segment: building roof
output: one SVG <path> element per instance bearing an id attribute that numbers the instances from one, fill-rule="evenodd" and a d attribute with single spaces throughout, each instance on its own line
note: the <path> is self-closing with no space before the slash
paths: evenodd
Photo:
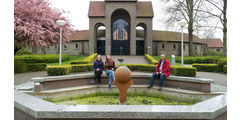
<path id="1" fill-rule="evenodd" d="M 104 17 L 105 15 L 105 2 L 103 1 L 90 1 L 90 4 L 88 16 L 91 17 Z"/>
<path id="2" fill-rule="evenodd" d="M 137 17 L 154 17 L 153 9 L 152 4 L 152 2 L 137 2 Z"/>
<path id="3" fill-rule="evenodd" d="M 89 40 L 89 36 L 88 33 L 89 35 L 89 30 L 78 30 L 74 32 L 70 35 L 70 40 L 72 41 L 85 40 Z"/>
<path id="4" fill-rule="evenodd" d="M 105 1 L 90 1 L 89 11 L 88 16 L 91 17 L 105 17 Z M 136 4 L 137 8 L 136 7 L 137 11 L 137 17 L 154 17 L 153 9 L 152 6 L 152 2 L 142 2 L 144 1 L 138 2 L 137 0 Z M 120 0 L 116 0 L 117 1 L 122 1 Z M 127 0 L 130 1 L 134 1 L 132 0 Z M 111 0 L 113 1 L 115 1 L 113 0 Z"/>
<path id="5" fill-rule="evenodd" d="M 164 31 L 153 30 L 153 41 L 158 41 L 177 42 L 181 41 L 181 34 L 180 32 Z M 74 32 L 70 37 L 70 40 L 76 41 L 81 40 L 89 40 L 88 36 L 89 31 L 87 30 L 83 30 L 79 31 L 80 30 L 76 31 L 75 30 L 75 34 Z M 193 36 L 193 42 L 196 43 L 207 44 L 203 40 L 194 35 Z M 97 32 L 97 36 L 100 37 L 104 37 L 105 35 L 105 30 L 100 30 Z M 143 30 L 137 30 L 136 34 L 137 34 L 138 37 L 143 37 L 144 35 L 144 34 Z M 188 42 L 188 34 L 186 33 L 184 33 L 184 42 Z"/>
<path id="6" fill-rule="evenodd" d="M 223 43 L 222 43 L 221 39 L 214 38 L 212 39 L 201 39 L 201 41 L 206 44 L 208 44 L 206 45 L 210 48 L 222 48 L 223 47 Z"/>
<path id="7" fill-rule="evenodd" d="M 104 0 L 107 2 L 136 2 L 138 0 Z"/>
<path id="8" fill-rule="evenodd" d="M 161 31 L 153 30 L 153 41 L 173 41 L 173 42 L 177 41 L 181 41 L 181 34 L 180 32 L 166 31 Z M 198 36 L 193 35 L 193 42 L 198 43 L 203 43 L 199 40 L 201 39 L 197 37 Z M 187 33 L 183 33 L 183 38 L 184 42 L 189 42 L 188 35 Z"/>

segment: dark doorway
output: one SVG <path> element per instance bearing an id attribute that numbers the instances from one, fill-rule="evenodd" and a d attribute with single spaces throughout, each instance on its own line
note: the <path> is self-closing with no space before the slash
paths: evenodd
<path id="1" fill-rule="evenodd" d="M 129 41 L 130 36 L 130 32 L 129 25 L 127 21 L 123 19 L 119 19 L 115 20 L 112 24 L 112 45 L 111 52 L 112 50 L 112 55 L 129 55 L 130 53 L 130 39 Z"/>
<path id="2" fill-rule="evenodd" d="M 144 55 L 144 40 L 137 40 L 136 43 L 136 55 Z"/>
<path id="3" fill-rule="evenodd" d="M 105 40 L 97 40 L 97 53 L 100 55 L 105 55 Z"/>

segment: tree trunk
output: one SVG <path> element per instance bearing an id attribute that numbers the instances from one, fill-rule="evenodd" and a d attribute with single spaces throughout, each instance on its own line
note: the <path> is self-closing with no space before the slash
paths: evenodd
<path id="1" fill-rule="evenodd" d="M 223 13 L 223 56 L 226 56 L 227 54 L 227 19 L 226 15 L 227 7 L 227 0 L 223 0 L 224 4 Z"/>
<path id="2" fill-rule="evenodd" d="M 189 56 L 193 56 L 193 33 L 192 35 L 193 31 L 193 9 L 194 5 L 193 4 L 193 0 L 186 0 L 187 3 L 189 8 L 188 13 L 189 20 L 188 25 L 188 30 L 189 44 Z"/>

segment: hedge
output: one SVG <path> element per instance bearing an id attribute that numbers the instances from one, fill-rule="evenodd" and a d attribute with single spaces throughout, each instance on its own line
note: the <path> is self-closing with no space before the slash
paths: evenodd
<path id="1" fill-rule="evenodd" d="M 186 76 L 195 77 L 196 75 L 196 68 L 194 67 L 190 67 L 176 66 L 171 66 L 171 74 L 178 76 Z"/>
<path id="2" fill-rule="evenodd" d="M 58 72 L 61 71 L 67 71 L 62 69 L 69 66 L 70 72 L 82 72 L 93 71 L 92 64 L 79 64 L 77 65 L 71 65 L 59 66 L 55 66 L 47 67 L 47 72 L 49 76 L 56 75 L 64 75 L 67 73 L 63 72 Z M 196 74 L 196 68 L 192 67 L 173 66 L 172 67 L 171 65 L 171 70 L 170 70 L 173 75 L 180 76 L 195 76 Z M 148 64 L 117 64 L 116 67 L 122 66 L 122 65 L 126 66 L 132 71 L 152 72 L 155 72 L 156 68 L 156 65 Z M 56 71 L 56 74 L 54 74 L 54 71 Z M 70 74 L 69 72 L 68 74 Z M 59 69 L 61 70 L 58 70 Z"/>
<path id="3" fill-rule="evenodd" d="M 71 66 L 67 65 L 65 66 L 51 66 L 47 67 L 47 74 L 50 76 L 67 75 L 71 73 Z"/>
<path id="4" fill-rule="evenodd" d="M 150 63 L 153 64 L 158 64 L 158 60 L 155 59 L 155 58 L 148 54 L 145 54 L 145 56 Z"/>
<path id="5" fill-rule="evenodd" d="M 223 70 L 224 73 L 227 73 L 227 65 L 224 65 Z"/>
<path id="6" fill-rule="evenodd" d="M 227 58 L 222 58 L 220 59 L 219 59 L 217 63 L 218 67 L 218 71 L 221 72 L 223 72 L 223 69 L 224 65 L 227 65 Z"/>
<path id="7" fill-rule="evenodd" d="M 222 52 L 212 51 L 213 52 L 210 51 L 208 52 L 203 53 L 204 56 L 223 56 L 223 53 Z"/>
<path id="8" fill-rule="evenodd" d="M 37 71 L 45 71 L 47 66 L 46 63 L 29 63 L 31 64 L 27 64 L 27 67 L 28 71 L 32 72 Z"/>
<path id="9" fill-rule="evenodd" d="M 97 57 L 97 53 L 95 53 L 91 55 L 82 60 L 78 60 L 74 61 L 71 62 L 72 65 L 77 64 L 92 64 L 96 57 Z"/>
<path id="10" fill-rule="evenodd" d="M 196 67 L 197 71 L 201 71 L 210 72 L 218 72 L 218 65 L 216 64 L 192 64 L 193 67 Z"/>
<path id="11" fill-rule="evenodd" d="M 31 55 L 32 53 L 32 52 L 27 50 L 24 48 L 20 49 L 19 51 L 17 51 L 15 55 Z"/>
<path id="12" fill-rule="evenodd" d="M 16 59 L 14 59 L 14 72 L 17 73 L 31 72 L 38 71 L 42 71 L 46 70 L 47 65 L 44 63 L 26 63 L 22 60 Z"/>
<path id="13" fill-rule="evenodd" d="M 24 61 L 26 63 L 54 63 L 59 62 L 59 55 L 57 54 L 35 54 L 33 55 L 26 55 L 14 56 L 14 59 L 16 59 Z M 63 54 L 62 57 L 62 61 L 66 61 L 70 60 L 70 56 L 68 55 Z"/>
<path id="14" fill-rule="evenodd" d="M 196 56 L 198 57 L 185 56 L 184 59 L 184 64 L 188 64 L 199 63 L 207 62 L 212 63 L 213 61 L 217 62 L 220 58 L 224 58 L 226 57 L 218 56 Z M 181 57 L 179 56 L 176 57 L 176 62 L 181 63 Z"/>
<path id="15" fill-rule="evenodd" d="M 22 73 L 27 72 L 28 69 L 26 63 L 22 60 L 14 59 L 14 73 Z"/>

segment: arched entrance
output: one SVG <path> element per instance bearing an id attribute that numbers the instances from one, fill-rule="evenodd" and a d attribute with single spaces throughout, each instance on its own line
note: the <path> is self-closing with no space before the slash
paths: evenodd
<path id="1" fill-rule="evenodd" d="M 137 24 L 136 29 L 136 55 L 143 55 L 148 51 L 146 50 L 150 48 L 146 47 L 145 48 L 146 35 L 146 31 L 147 27 L 146 24 L 142 23 L 138 23 L 140 24 Z"/>
<path id="2" fill-rule="evenodd" d="M 130 17 L 127 11 L 122 9 L 120 9 L 115 11 L 114 11 L 111 18 L 112 25 L 111 28 L 111 44 L 112 42 L 111 53 L 113 55 L 129 55 L 130 53 L 130 21 Z"/>
<path id="3" fill-rule="evenodd" d="M 95 34 L 96 38 L 95 36 L 97 46 L 96 50 L 98 50 L 96 52 L 100 55 L 105 55 L 105 42 L 106 44 L 105 40 L 106 42 L 105 33 L 105 27 L 103 23 L 98 23 L 97 25 L 96 23 L 95 30 L 96 31 Z"/>

